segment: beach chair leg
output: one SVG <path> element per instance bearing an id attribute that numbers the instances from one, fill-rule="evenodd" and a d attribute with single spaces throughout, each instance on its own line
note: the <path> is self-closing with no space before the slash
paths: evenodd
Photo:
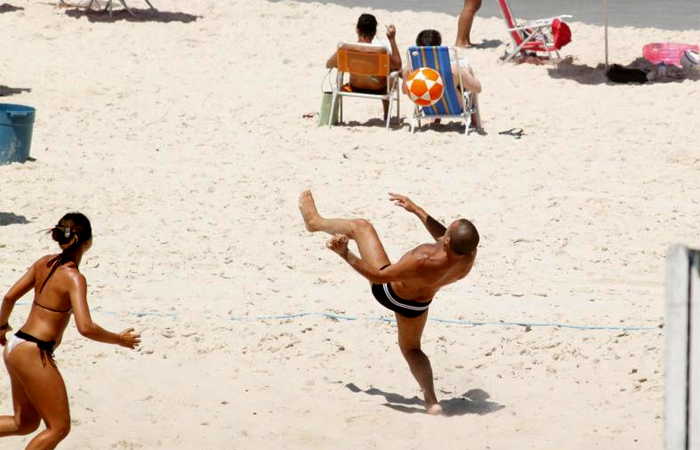
<path id="1" fill-rule="evenodd" d="M 123 6 L 128 12 L 132 17 L 136 17 L 136 16 L 133 12 L 128 6 L 125 1 L 126 0 L 119 0 L 120 2 Z"/>
<path id="2" fill-rule="evenodd" d="M 151 4 L 149 0 L 145 0 L 145 1 L 153 12 L 157 12 L 156 8 L 154 8 L 152 4 Z"/>
<path id="3" fill-rule="evenodd" d="M 545 49 L 546 49 L 549 61 L 551 64 L 555 64 L 552 55 L 552 53 L 548 44 L 545 39 L 544 43 L 545 45 Z"/>
<path id="4" fill-rule="evenodd" d="M 534 40 L 537 35 L 537 30 L 534 30 L 532 34 L 531 34 L 518 45 L 508 56 L 504 61 L 504 63 L 509 61 L 515 57 L 517 55 L 525 51 L 524 50 L 525 45 Z"/>
<path id="5" fill-rule="evenodd" d="M 463 117 L 465 124 L 465 135 L 469 135 L 470 131 L 471 117 L 471 110 L 472 112 L 470 96 L 467 92 L 464 97 L 464 106 L 463 111 L 464 117 Z"/>
<path id="6" fill-rule="evenodd" d="M 329 128 L 332 127 L 333 113 L 336 103 L 338 99 L 336 94 L 333 94 L 331 103 L 329 116 L 328 123 Z M 342 101 L 339 105 L 339 108 L 342 114 Z"/>
<path id="7" fill-rule="evenodd" d="M 392 116 L 393 102 L 393 96 L 389 96 L 389 103 L 387 112 L 386 123 L 385 128 L 389 128 L 391 116 Z"/>
<path id="8" fill-rule="evenodd" d="M 472 104 L 473 102 L 473 114 L 475 115 L 476 121 L 475 125 L 475 129 L 480 132 L 483 130 L 482 122 L 480 112 L 480 108 L 478 100 L 478 95 L 474 94 Z"/>
<path id="9" fill-rule="evenodd" d="M 396 119 L 397 117 L 397 124 L 400 123 L 400 93 L 397 86 L 396 96 L 396 100 L 397 114 Z"/>

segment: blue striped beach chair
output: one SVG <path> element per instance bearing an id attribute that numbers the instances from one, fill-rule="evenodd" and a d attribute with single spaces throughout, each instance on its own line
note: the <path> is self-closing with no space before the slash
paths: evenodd
<path id="1" fill-rule="evenodd" d="M 411 127 L 411 132 L 415 131 L 415 126 L 421 127 L 421 120 L 443 118 L 464 120 L 467 135 L 470 131 L 471 119 L 472 114 L 479 115 L 478 106 L 476 96 L 464 88 L 460 76 L 455 80 L 452 74 L 450 56 L 452 55 L 454 61 L 459 61 L 456 49 L 446 46 L 424 47 L 413 46 L 408 49 L 408 56 L 407 60 L 410 65 L 410 71 L 423 67 L 429 67 L 437 71 L 443 79 L 444 89 L 443 97 L 436 103 L 429 107 L 420 107 L 415 104 Z M 480 126 L 481 121 L 479 117 L 477 126 Z"/>

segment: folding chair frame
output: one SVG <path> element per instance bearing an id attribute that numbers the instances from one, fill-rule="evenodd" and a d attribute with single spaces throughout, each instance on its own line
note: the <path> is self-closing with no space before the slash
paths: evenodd
<path id="1" fill-rule="evenodd" d="M 113 0 L 108 0 L 102 12 L 108 11 L 111 18 L 113 12 Z M 118 0 L 122 5 L 128 12 L 131 16 L 136 17 L 136 15 L 128 6 L 124 0 Z M 90 0 L 86 10 L 91 11 L 92 9 L 92 4 L 97 3 L 99 8 L 99 2 L 96 0 Z M 148 5 L 153 12 L 157 12 L 157 11 L 150 2 L 149 0 L 144 0 Z"/>
<path id="2" fill-rule="evenodd" d="M 465 89 L 460 76 L 458 76 L 456 82 L 459 88 L 460 95 L 463 101 L 462 106 L 462 112 L 459 114 L 443 115 L 437 114 L 426 114 L 420 106 L 414 104 L 414 111 L 410 129 L 411 133 L 415 132 L 416 127 L 421 128 L 421 120 L 443 119 L 462 119 L 465 124 L 465 134 L 467 135 L 472 131 L 470 128 L 472 122 L 471 115 L 476 114 L 478 118 L 479 124 L 481 124 L 481 118 L 476 95 Z M 412 71 L 418 68 L 412 66 L 411 48 L 407 49 L 407 63 Z M 455 48 L 449 46 L 449 51 L 453 60 L 459 63 L 459 59 Z M 475 131 L 482 131 L 480 125 Z M 458 69 L 458 73 L 461 73 L 461 65 Z"/>
<path id="3" fill-rule="evenodd" d="M 345 92 L 341 90 L 344 83 L 344 77 L 345 73 L 337 69 L 336 82 L 332 87 L 332 98 L 330 111 L 334 111 L 337 102 L 339 105 L 339 122 L 343 122 L 343 97 L 362 98 L 389 101 L 385 128 L 389 128 L 394 100 L 396 103 L 396 117 L 398 122 L 400 114 L 400 101 L 399 76 L 399 71 L 390 72 L 386 75 L 387 79 L 387 94 L 372 94 L 356 92 Z M 329 114 L 329 119 L 328 126 L 332 127 L 333 114 Z M 339 50 L 345 44 L 357 45 L 354 43 L 344 43 L 342 42 L 337 45 Z M 382 45 L 366 44 L 370 46 L 378 48 L 386 48 Z"/>
<path id="4" fill-rule="evenodd" d="M 555 47 L 550 37 L 553 21 L 573 17 L 570 15 L 562 15 L 554 17 L 529 21 L 518 24 L 514 16 L 507 0 L 496 0 L 498 6 L 507 28 L 508 33 L 512 40 L 513 50 L 508 52 L 503 62 L 508 62 L 520 54 L 527 51 L 540 52 L 546 52 L 549 60 L 552 64 L 556 64 L 562 60 L 559 50 Z M 552 57 L 556 54 L 556 60 Z M 511 21 L 507 20 L 509 16 Z M 526 36 L 524 32 L 528 32 Z"/>

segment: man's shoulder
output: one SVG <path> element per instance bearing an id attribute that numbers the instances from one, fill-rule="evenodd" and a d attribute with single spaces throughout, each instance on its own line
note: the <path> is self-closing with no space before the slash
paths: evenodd
<path id="1" fill-rule="evenodd" d="M 425 243 L 416 247 L 410 252 L 411 256 L 417 260 L 419 264 L 420 264 L 426 268 L 439 268 L 443 266 L 447 263 L 447 258 L 440 246 L 430 243 Z"/>

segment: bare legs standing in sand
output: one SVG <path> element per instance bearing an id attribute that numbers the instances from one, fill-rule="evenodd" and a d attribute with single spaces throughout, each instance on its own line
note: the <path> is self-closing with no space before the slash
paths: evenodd
<path id="1" fill-rule="evenodd" d="M 478 243 L 478 233 L 471 223 L 463 219 L 455 221 L 447 228 L 437 222 L 408 198 L 397 194 L 391 194 L 390 199 L 399 206 L 417 215 L 435 239 L 435 243 L 420 245 L 407 253 L 396 263 L 391 263 L 373 226 L 366 219 L 327 219 L 319 214 L 310 191 L 303 191 L 299 200 L 299 207 L 307 229 L 310 233 L 320 231 L 333 235 L 326 246 L 339 255 L 361 275 L 370 281 L 375 298 L 384 306 L 394 311 L 397 322 L 399 347 L 424 395 L 426 410 L 429 414 L 441 414 L 442 409 L 438 402 L 433 385 L 433 375 L 430 361 L 421 348 L 421 338 L 428 315 L 427 311 L 435 293 L 442 287 L 466 276 L 473 265 Z M 355 240 L 361 256 L 355 256 L 347 247 L 349 239 Z"/>
<path id="2" fill-rule="evenodd" d="M 482 0 L 464 0 L 464 6 L 460 14 L 458 21 L 457 39 L 455 45 L 458 47 L 469 47 L 473 46 L 470 35 L 475 14 L 481 6 Z"/>

